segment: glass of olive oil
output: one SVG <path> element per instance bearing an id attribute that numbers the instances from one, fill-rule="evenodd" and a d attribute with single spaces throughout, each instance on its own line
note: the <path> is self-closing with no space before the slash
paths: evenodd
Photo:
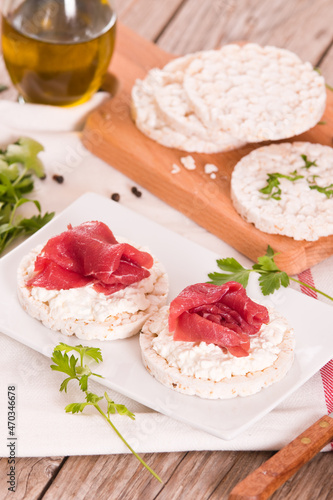
<path id="1" fill-rule="evenodd" d="M 64 106 L 76 105 L 87 101 L 100 87 L 110 61 L 114 49 L 116 26 L 116 17 L 111 0 L 2 0 L 2 47 L 4 60 L 11 79 L 20 94 L 20 99 L 26 102 Z"/>

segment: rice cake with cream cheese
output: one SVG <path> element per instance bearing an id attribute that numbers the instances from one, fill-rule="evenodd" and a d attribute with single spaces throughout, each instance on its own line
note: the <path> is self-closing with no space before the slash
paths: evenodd
<path id="1" fill-rule="evenodd" d="M 284 235 L 299 240 L 314 241 L 321 237 L 333 235 L 333 148 L 326 146 L 305 142 L 295 142 L 291 143 L 273 144 L 256 149 L 241 159 L 236 165 L 232 173 L 231 182 L 231 199 L 236 210 L 247 222 L 252 223 L 260 230 L 267 233 Z M 269 195 L 260 192 L 267 184 L 268 174 L 276 173 L 284 175 L 299 174 L 302 178 L 292 181 L 285 178 L 279 178 L 280 200 L 271 197 L 267 199 Z M 310 162 L 316 163 L 306 168 L 306 163 L 302 155 Z M 326 190 L 328 196 L 323 192 L 318 191 L 315 185 L 321 190 Z"/>
<path id="2" fill-rule="evenodd" d="M 239 396 L 248 396 L 254 394 L 280 380 L 285 376 L 292 364 L 294 357 L 294 334 L 287 322 L 275 309 L 269 308 L 270 323 L 262 326 L 259 334 L 251 336 L 250 352 L 248 357 L 237 358 L 214 344 L 174 341 L 173 334 L 169 332 L 168 323 L 169 306 L 165 306 L 145 323 L 140 334 L 140 344 L 143 362 L 148 372 L 164 385 L 182 393 L 210 399 L 227 399 Z"/>
<path id="3" fill-rule="evenodd" d="M 156 258 L 150 271 L 150 276 L 110 295 L 106 295 L 95 291 L 92 285 L 64 290 L 50 290 L 39 287 L 27 287 L 26 282 L 33 275 L 35 259 L 42 249 L 43 244 L 23 258 L 18 269 L 18 296 L 20 304 L 29 315 L 39 320 L 48 328 L 58 331 L 68 336 L 75 335 L 81 339 L 113 340 L 127 338 L 137 334 L 146 320 L 162 306 L 166 303 L 168 291 L 168 279 L 164 267 Z M 129 242 L 119 237 L 118 242 Z M 140 250 L 146 250 L 130 243 Z"/>

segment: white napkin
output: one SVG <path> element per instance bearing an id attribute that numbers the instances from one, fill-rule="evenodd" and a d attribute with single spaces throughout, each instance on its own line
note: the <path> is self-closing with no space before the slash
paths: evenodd
<path id="1" fill-rule="evenodd" d="M 131 193 L 132 181 L 88 152 L 81 144 L 79 133 L 69 132 L 65 125 L 74 126 L 80 118 L 77 108 L 61 109 L 30 105 L 21 105 L 2 101 L 0 105 L 0 138 L 18 137 L 21 132 L 38 140 L 46 147 L 41 156 L 46 166 L 47 176 L 46 181 L 36 181 L 35 194 L 41 202 L 43 210 L 59 212 L 86 191 L 92 191 L 107 196 L 115 192 L 119 193 L 121 203 L 134 210 L 222 255 L 241 257 L 236 251 L 142 188 L 143 197 L 137 198 Z M 83 414 L 75 415 L 65 414 L 64 409 L 67 403 L 82 400 L 82 393 L 72 385 L 67 395 L 58 391 L 63 375 L 52 372 L 49 367 L 50 360 L 0 333 L 0 421 L 7 423 L 7 386 L 13 384 L 17 385 L 17 456 L 88 455 L 92 454 L 123 453 L 128 451 L 100 416 L 88 410 Z M 113 421 L 137 452 L 196 450 L 255 450 L 278 449 L 291 440 L 302 430 L 326 413 L 332 403 L 332 377 L 325 375 L 326 393 L 321 374 L 317 373 L 312 379 L 249 430 L 231 441 L 224 441 L 157 413 L 121 395 L 108 391 L 115 401 L 126 404 L 136 415 L 135 422 L 115 414 Z M 333 296 L 332 280 L 326 278 L 333 269 L 333 257 L 311 270 L 317 285 Z M 0 427 L 0 456 L 8 456 L 7 439 L 7 424 Z M 64 184 L 58 184 L 51 178 L 54 173 L 63 174 Z M 104 387 L 93 382 L 92 389 L 97 393 L 104 393 Z M 53 131 L 63 129 L 63 132 L 48 132 L 51 123 Z M 92 101 L 87 106 L 93 108 Z M 7 110 L 5 117 L 1 111 Z"/>

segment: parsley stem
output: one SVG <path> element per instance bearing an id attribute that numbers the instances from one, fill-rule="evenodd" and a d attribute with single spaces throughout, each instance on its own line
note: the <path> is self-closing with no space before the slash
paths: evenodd
<path id="1" fill-rule="evenodd" d="M 296 279 L 289 276 L 290 280 L 291 280 L 314 291 L 317 293 L 318 293 L 333 301 L 333 298 L 327 294 L 319 290 L 314 287 Z"/>
<path id="2" fill-rule="evenodd" d="M 158 481 L 162 483 L 163 482 L 162 480 L 144 461 L 132 448 L 127 442 L 111 421 L 99 406 L 98 404 L 94 404 L 94 405 L 97 410 L 110 425 L 119 437 L 131 452 L 140 462 Z"/>
<path id="3" fill-rule="evenodd" d="M 13 181 L 12 185 L 14 186 L 18 184 L 23 178 L 27 173 L 28 171 L 29 170 L 25 167 L 20 174 L 15 180 L 16 181 Z"/>

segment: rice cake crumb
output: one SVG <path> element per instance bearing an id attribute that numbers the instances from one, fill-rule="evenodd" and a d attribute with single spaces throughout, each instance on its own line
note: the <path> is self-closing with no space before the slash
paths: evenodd
<path id="1" fill-rule="evenodd" d="M 188 170 L 195 170 L 196 168 L 196 166 L 195 161 L 193 157 L 189 155 L 190 156 L 180 158 L 180 160 L 184 167 Z"/>
<path id="2" fill-rule="evenodd" d="M 171 173 L 174 174 L 179 173 L 180 171 L 180 169 L 179 165 L 178 165 L 174 163 L 172 166 L 172 168 Z"/>
<path id="3" fill-rule="evenodd" d="M 218 172 L 218 168 L 215 164 L 211 164 L 207 163 L 204 167 L 204 170 L 206 174 L 211 174 L 217 172 Z"/>

